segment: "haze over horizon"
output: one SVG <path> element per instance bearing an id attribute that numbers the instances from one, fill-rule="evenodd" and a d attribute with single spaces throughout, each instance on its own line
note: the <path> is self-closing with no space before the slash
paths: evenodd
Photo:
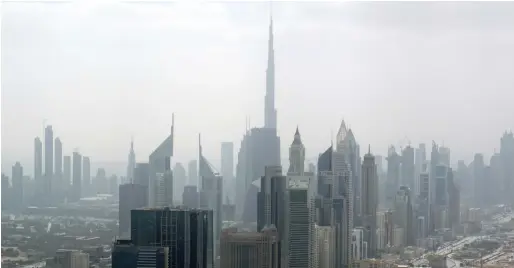
<path id="1" fill-rule="evenodd" d="M 60 4 L 4 3 L 2 7 L 2 125 L 2 171 L 9 175 L 11 166 L 17 161 L 32 175 L 34 137 L 43 138 L 43 120 L 54 127 L 54 136 L 62 139 L 65 156 L 77 148 L 95 162 L 126 162 L 132 135 L 134 137 L 137 162 L 148 161 L 148 156 L 170 131 L 171 114 L 175 112 L 175 155 L 172 161 L 185 163 L 198 157 L 197 136 L 201 132 L 204 155 L 216 164 L 220 157 L 220 142 L 233 141 L 236 156 L 245 128 L 245 118 L 250 117 L 252 126 L 263 126 L 269 15 L 269 3 L 148 4 L 122 3 L 102 3 Z M 286 159 L 296 126 L 299 126 L 308 159 L 314 159 L 329 146 L 343 118 L 354 133 L 363 153 L 369 143 L 375 154 L 386 155 L 388 145 L 403 145 L 407 136 L 414 146 L 433 140 L 450 148 L 452 163 L 463 158 L 468 164 L 476 153 L 483 153 L 487 162 L 505 130 L 514 129 L 514 50 L 514 3 L 510 2 L 388 2 L 301 3 L 281 2 L 273 4 L 276 75 L 276 102 L 282 159 Z"/>

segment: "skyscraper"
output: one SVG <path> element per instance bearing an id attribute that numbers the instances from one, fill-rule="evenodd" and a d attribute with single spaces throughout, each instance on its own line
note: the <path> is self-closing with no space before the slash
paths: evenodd
<path id="1" fill-rule="evenodd" d="M 55 180 L 54 187 L 55 191 L 54 192 L 54 197 L 61 201 L 64 196 L 64 192 L 65 190 L 63 182 L 63 164 L 62 145 L 61 140 L 57 137 L 55 140 L 54 144 L 55 148 L 55 160 L 55 175 L 54 182 Z"/>
<path id="2" fill-rule="evenodd" d="M 410 189 L 414 189 L 415 185 L 415 163 L 414 148 L 409 145 L 403 149 L 401 159 L 401 184 L 406 186 L 410 188 Z"/>
<path id="3" fill-rule="evenodd" d="M 190 160 L 188 164 L 188 185 L 191 185 L 198 186 L 198 164 L 197 160 Z"/>
<path id="4" fill-rule="evenodd" d="M 173 168 L 173 184 L 174 182 L 173 189 L 173 194 L 176 199 L 177 200 L 181 200 L 177 197 L 179 197 L 182 195 L 185 184 L 186 186 L 187 178 L 186 170 L 184 167 L 180 162 L 177 162 Z"/>
<path id="5" fill-rule="evenodd" d="M 134 183 L 134 170 L 136 166 L 136 162 L 134 148 L 134 144 L 132 139 L 131 144 L 131 145 L 128 157 L 128 163 L 127 167 L 126 178 L 128 183 Z"/>
<path id="6" fill-rule="evenodd" d="M 15 209 L 20 209 L 24 208 L 24 183 L 23 168 L 19 162 L 15 162 L 17 163 L 12 167 L 12 197 L 13 197 L 11 201 Z"/>
<path id="7" fill-rule="evenodd" d="M 318 159 L 318 180 L 316 206 L 317 213 L 317 217 L 316 221 L 319 226 L 331 226 L 333 223 L 333 219 L 332 215 L 333 205 L 332 200 L 338 193 L 335 188 L 335 176 L 333 168 L 333 149 L 331 145 L 326 151 L 321 154 Z"/>
<path id="8" fill-rule="evenodd" d="M 219 174 L 202 154 L 202 147 L 199 135 L 199 174 L 201 182 L 200 203 L 200 207 L 204 209 L 211 209 L 213 212 L 213 239 L 215 247 L 214 248 L 214 256 L 218 256 L 219 239 L 222 227 L 222 223 L 223 181 L 223 177 Z"/>
<path id="9" fill-rule="evenodd" d="M 514 203 L 514 195 L 512 194 L 514 191 L 514 135 L 512 131 L 508 132 L 510 133 L 505 132 L 501 138 L 501 142 L 500 155 L 502 160 L 503 172 L 504 179 L 503 180 L 503 187 L 504 191 L 503 192 L 505 203 Z"/>
<path id="10" fill-rule="evenodd" d="M 225 196 L 230 197 L 233 201 L 235 198 L 235 192 L 234 169 L 234 146 L 232 142 L 221 142 L 221 174 L 223 177 L 225 190 L 224 188 Z"/>
<path id="11" fill-rule="evenodd" d="M 63 161 L 63 194 L 67 197 L 69 198 L 70 189 L 71 181 L 71 156 L 64 156 Z"/>
<path id="12" fill-rule="evenodd" d="M 484 189 L 486 189 L 485 174 L 485 166 L 483 156 L 482 154 L 475 154 L 473 162 L 473 167 L 474 189 L 474 199 L 476 207 L 480 207 L 484 204 L 485 200 L 485 193 Z"/>
<path id="13" fill-rule="evenodd" d="M 43 186 L 42 167 L 43 163 L 42 156 L 43 149 L 42 147 L 42 143 L 38 136 L 36 137 L 34 141 L 34 179 L 35 179 L 38 191 L 38 194 L 40 194 Z"/>
<path id="14" fill-rule="evenodd" d="M 425 144 L 421 143 L 423 144 L 419 144 L 419 147 L 415 149 L 415 181 L 413 191 L 413 192 L 417 197 L 419 194 L 419 188 L 420 190 L 419 182 L 420 174 L 426 171 L 425 169 L 426 167 L 426 148 Z"/>
<path id="15" fill-rule="evenodd" d="M 71 201 L 78 201 L 82 196 L 82 157 L 79 152 L 73 152 L 73 176 L 72 189 L 71 193 L 69 197 Z"/>
<path id="16" fill-rule="evenodd" d="M 169 252 L 168 267 L 184 267 L 207 268 L 213 268 L 214 263 L 212 229 L 212 210 L 186 209 L 164 208 L 151 208 L 131 210 L 131 241 L 134 246 L 141 247 L 165 247 L 169 248 Z"/>
<path id="17" fill-rule="evenodd" d="M 156 173 L 155 202 L 155 207 L 164 207 L 173 206 L 174 200 L 173 191 L 174 193 L 174 180 L 173 173 L 170 167 L 171 163 L 170 157 L 166 156 L 164 159 L 165 169 L 163 173 Z"/>
<path id="18" fill-rule="evenodd" d="M 45 153 L 45 182 L 43 187 L 44 197 L 47 203 L 51 202 L 52 195 L 52 191 L 53 169 L 53 133 L 52 126 L 50 125 L 45 128 L 45 149 L 44 147 Z"/>
<path id="19" fill-rule="evenodd" d="M 397 227 L 401 228 L 403 234 L 403 238 L 400 244 L 404 246 L 413 245 L 414 243 L 413 214 L 411 197 L 411 193 L 409 188 L 405 186 L 401 186 L 396 195 L 395 200 L 394 222 Z"/>
<path id="20" fill-rule="evenodd" d="M 376 237 L 376 229 L 377 217 L 376 219 L 378 204 L 378 179 L 374 156 L 371 153 L 368 149 L 368 153 L 364 156 L 364 160 L 362 166 L 361 207 L 361 211 L 363 227 L 366 232 L 365 237 L 368 247 L 368 257 L 375 258 L 377 248 Z"/>
<path id="21" fill-rule="evenodd" d="M 304 163 L 305 165 L 305 148 L 301 140 L 301 137 L 297 126 L 294 138 L 289 150 L 289 159 L 290 163 L 288 171 L 288 175 L 303 175 L 305 170 Z"/>
<path id="22" fill-rule="evenodd" d="M 268 63 L 266 73 L 266 82 L 265 109 L 265 122 L 264 127 L 274 129 L 276 133 L 277 125 L 277 112 L 275 108 L 275 66 L 274 57 L 273 34 L 273 21 L 270 17 L 269 33 L 268 48 Z"/>
<path id="23" fill-rule="evenodd" d="M 293 268 L 315 268 L 315 246 L 316 242 L 315 237 L 315 226 L 314 222 L 315 218 L 314 197 L 314 181 L 313 177 L 305 176 L 287 176 L 287 191 L 286 195 L 287 199 L 286 220 L 286 226 L 285 259 L 286 267 Z"/>
<path id="24" fill-rule="evenodd" d="M 394 146 L 390 146 L 388 151 L 387 162 L 388 167 L 387 168 L 386 194 L 387 208 L 394 208 L 394 201 L 396 194 L 397 189 L 400 187 L 400 173 L 401 157 L 397 153 Z"/>
<path id="25" fill-rule="evenodd" d="M 82 168 L 83 172 L 82 179 L 82 188 L 83 196 L 86 197 L 91 195 L 92 193 L 91 180 L 91 167 L 90 158 L 85 156 L 83 158 L 83 164 Z"/>
<path id="26" fill-rule="evenodd" d="M 163 142 L 150 154 L 149 159 L 150 174 L 149 185 L 149 206 L 154 207 L 156 204 L 156 196 L 158 185 L 158 174 L 164 174 L 167 170 L 171 170 L 169 160 L 170 162 L 173 155 L 174 143 L 174 115 L 172 115 L 172 120 L 171 131 Z"/>
<path id="27" fill-rule="evenodd" d="M 238 213 L 244 222 L 252 222 L 256 221 L 256 200 L 258 188 L 252 183 L 262 177 L 266 166 L 280 166 L 280 139 L 277 135 L 277 112 L 275 108 L 275 70 L 273 40 L 273 21 L 270 19 L 268 50 L 268 64 L 266 72 L 266 91 L 264 113 L 265 124 L 263 128 L 252 128 L 246 131 L 242 141 L 240 150 L 238 154 L 237 173 L 237 190 L 238 196 L 236 196 Z"/>
<path id="28" fill-rule="evenodd" d="M 137 163 L 134 170 L 134 183 L 136 184 L 143 185 L 149 187 L 150 168 L 148 163 Z"/>
<path id="29" fill-rule="evenodd" d="M 121 184 L 119 187 L 119 233 L 120 237 L 129 237 L 131 228 L 130 229 L 131 220 L 130 216 L 131 210 L 146 207 L 148 203 L 148 191 L 147 186 L 131 183 L 126 184 Z"/>
<path id="30" fill-rule="evenodd" d="M 458 226 L 460 222 L 460 191 L 458 186 L 454 179 L 454 173 L 451 167 L 448 171 L 448 194 L 449 198 L 448 217 L 449 228 L 453 228 Z"/>
<path id="31" fill-rule="evenodd" d="M 351 188 L 349 192 L 352 197 L 351 204 L 352 202 L 352 214 L 353 212 L 352 221 L 359 225 L 360 223 L 360 180 L 361 165 L 360 152 L 360 148 L 356 141 L 355 137 L 352 130 L 347 128 L 344 120 L 343 120 L 340 127 L 336 137 L 337 141 L 337 152 L 344 154 L 344 158 L 345 162 L 349 165 L 351 173 L 351 177 L 350 186 Z M 350 229 L 350 234 L 353 229 L 354 228 Z"/>
<path id="32" fill-rule="evenodd" d="M 282 175 L 282 168 L 279 166 L 270 166 L 265 168 L 265 176 L 261 177 L 260 184 L 260 191 L 257 198 L 257 230 L 260 231 L 267 226 L 275 225 L 279 233 L 280 239 L 284 239 L 284 233 L 286 229 L 285 224 L 285 216 L 286 202 L 285 198 L 286 192 L 286 177 Z"/>
<path id="33" fill-rule="evenodd" d="M 353 199 L 352 173 L 350 164 L 346 160 L 346 156 L 338 150 L 338 151 L 332 153 L 332 157 L 334 174 L 333 181 L 334 179 L 334 195 L 332 199 L 333 211 L 333 223 L 336 234 L 336 251 L 342 254 L 336 254 L 335 266 L 340 267 L 347 268 L 351 266 L 352 260 L 351 248 L 352 242 L 352 235 L 354 223 L 353 216 L 354 216 L 353 209 L 354 208 Z"/>

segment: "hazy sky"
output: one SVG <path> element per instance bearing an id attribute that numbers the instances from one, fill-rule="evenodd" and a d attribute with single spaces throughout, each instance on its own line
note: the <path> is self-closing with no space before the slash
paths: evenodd
<path id="1" fill-rule="evenodd" d="M 43 120 L 54 126 L 54 135 L 61 138 L 66 155 L 76 147 L 93 161 L 126 161 L 131 137 L 134 136 L 137 161 L 147 161 L 149 153 L 167 136 L 171 122 L 171 113 L 175 112 L 176 132 L 175 161 L 185 162 L 197 156 L 197 135 L 201 131 L 205 155 L 216 165 L 220 162 L 220 142 L 233 141 L 237 152 L 245 127 L 245 117 L 250 116 L 252 126 L 262 126 L 263 118 L 269 13 L 269 3 L 141 4 L 113 1 L 82 1 L 78 3 L 47 4 L 41 3 L 3 3 L 2 8 L 2 66 L 1 135 L 2 170 L 11 175 L 10 166 L 18 159 L 32 175 L 34 137 L 43 135 Z M 363 151 L 370 143 L 374 152 L 385 155 L 388 144 L 401 145 L 408 138 L 415 144 L 434 140 L 452 148 L 452 163 L 460 158 L 470 161 L 474 152 L 483 152 L 489 158 L 504 131 L 514 127 L 514 2 L 481 3 L 477 2 L 360 2 L 326 3 L 281 2 L 273 4 L 276 65 L 276 103 L 283 158 L 287 158 L 295 127 L 299 126 L 309 159 L 313 159 L 330 144 L 331 131 L 334 135 L 343 117 L 352 128 Z"/>

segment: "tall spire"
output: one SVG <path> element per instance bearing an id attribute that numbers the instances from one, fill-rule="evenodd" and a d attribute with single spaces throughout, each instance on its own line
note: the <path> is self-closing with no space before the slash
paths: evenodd
<path id="1" fill-rule="evenodd" d="M 268 47 L 268 60 L 266 74 L 266 85 L 265 108 L 265 128 L 270 128 L 277 129 L 277 118 L 275 106 L 275 101 L 274 97 L 275 93 L 275 66 L 274 57 L 273 34 L 273 21 L 271 13 L 270 16 L 269 34 Z"/>

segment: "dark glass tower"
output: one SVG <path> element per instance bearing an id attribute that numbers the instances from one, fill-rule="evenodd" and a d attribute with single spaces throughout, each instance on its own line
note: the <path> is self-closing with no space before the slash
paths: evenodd
<path id="1" fill-rule="evenodd" d="M 169 267 L 189 267 L 212 268 L 214 264 L 213 253 L 213 241 L 212 232 L 213 216 L 211 210 L 200 210 L 161 208 L 156 208 L 152 209 L 136 209 L 131 211 L 131 234 L 132 244 L 136 246 L 157 247 L 165 247 L 169 248 Z"/>

